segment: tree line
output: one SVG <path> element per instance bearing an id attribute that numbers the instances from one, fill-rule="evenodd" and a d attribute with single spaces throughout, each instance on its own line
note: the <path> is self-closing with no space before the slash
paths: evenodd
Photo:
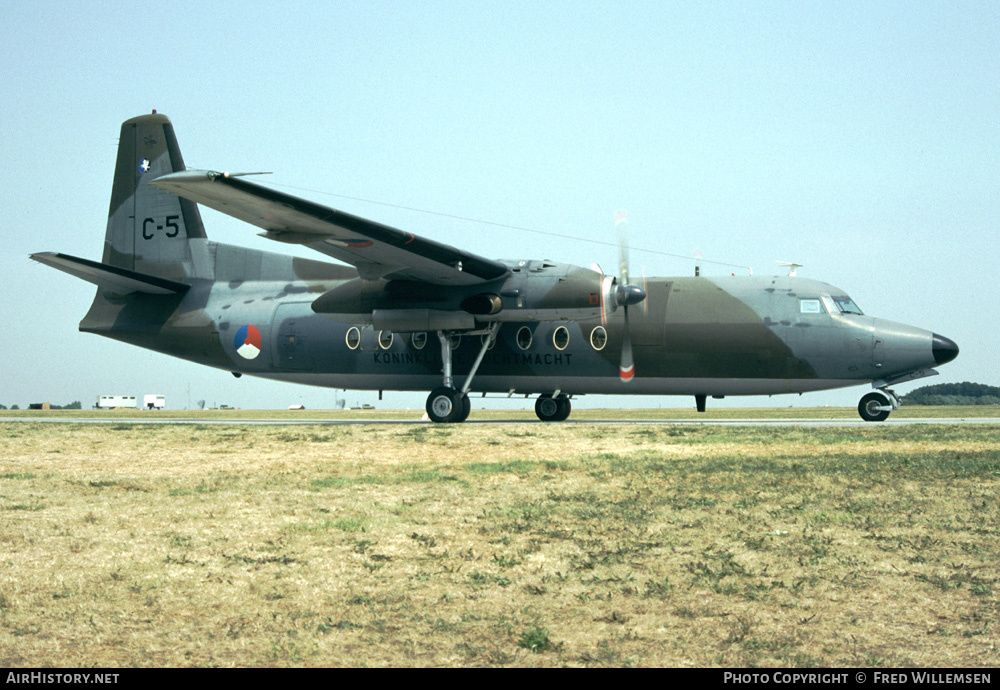
<path id="1" fill-rule="evenodd" d="M 929 385 L 919 388 L 900 398 L 903 404 L 918 405 L 1000 405 L 1000 387 L 968 382 Z"/>
<path id="2" fill-rule="evenodd" d="M 82 403 L 79 401 L 74 401 L 65 405 L 60 405 L 50 404 L 50 409 L 55 410 L 65 409 L 66 410 L 77 410 L 82 409 Z M 19 410 L 20 408 L 16 403 L 8 408 L 5 404 L 0 404 L 0 410 Z"/>

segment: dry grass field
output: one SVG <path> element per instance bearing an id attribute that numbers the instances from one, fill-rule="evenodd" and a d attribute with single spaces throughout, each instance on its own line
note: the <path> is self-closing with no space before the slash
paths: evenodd
<path id="1" fill-rule="evenodd" d="M 148 425 L 125 421 L 106 425 L 0 423 L 0 666 L 786 666 L 991 667 L 1000 665 L 1000 506 L 1000 427 L 946 425 L 817 429 L 614 424 L 271 426 Z"/>
<path id="2" fill-rule="evenodd" d="M 29 418 L 47 419 L 74 418 L 155 421 L 167 419 L 223 421 L 264 419 L 287 421 L 342 421 L 376 420 L 416 421 L 422 417 L 423 409 L 403 410 L 381 409 L 359 410 L 217 410 L 164 410 L 152 412 L 139 409 L 119 409 L 112 410 L 1 410 L 0 417 L 24 419 Z M 714 407 L 711 400 L 705 413 L 698 413 L 693 406 L 650 409 L 631 408 L 611 409 L 603 408 L 591 409 L 574 405 L 570 423 L 588 420 L 670 420 L 703 421 L 742 419 L 844 419 L 855 421 L 859 419 L 856 407 L 766 407 L 748 408 Z M 973 406 L 915 406 L 905 406 L 892 413 L 891 419 L 916 418 L 985 418 L 1000 419 L 1000 406 L 979 405 Z M 481 399 L 473 397 L 472 421 L 537 421 L 533 408 L 533 399 L 514 398 L 522 403 L 522 409 L 481 409 Z"/>

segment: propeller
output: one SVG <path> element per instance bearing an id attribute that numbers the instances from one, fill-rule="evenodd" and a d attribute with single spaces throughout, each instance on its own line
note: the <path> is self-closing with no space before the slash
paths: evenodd
<path id="1" fill-rule="evenodd" d="M 629 284 L 627 225 L 627 214 L 620 212 L 615 216 L 615 223 L 618 233 L 621 283 L 617 287 L 613 293 L 616 306 L 623 306 L 624 328 L 619 373 L 620 378 L 624 383 L 629 381 L 635 376 L 635 369 L 632 349 L 628 307 L 643 301 L 646 297 L 646 291 L 638 286 Z"/>
<path id="2" fill-rule="evenodd" d="M 648 292 L 648 285 L 645 266 L 643 266 L 642 270 L 643 284 L 642 286 L 644 291 Z M 648 300 L 642 300 L 643 312 L 644 316 L 648 314 Z"/>

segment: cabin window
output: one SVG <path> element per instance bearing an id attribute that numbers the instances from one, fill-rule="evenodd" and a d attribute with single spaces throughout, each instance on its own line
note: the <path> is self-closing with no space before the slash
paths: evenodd
<path id="1" fill-rule="evenodd" d="M 452 335 L 449 339 L 449 345 L 452 351 L 459 349 L 457 348 L 461 345 L 462 339 L 462 335 Z"/>
<path id="2" fill-rule="evenodd" d="M 567 328 L 563 326 L 559 326 L 553 333 L 553 343 L 557 350 L 563 351 L 568 347 L 569 341 L 569 333 Z"/>
<path id="3" fill-rule="evenodd" d="M 517 333 L 516 340 L 518 347 L 523 350 L 527 350 L 532 344 L 532 331 L 526 326 L 519 328 Z"/>
<path id="4" fill-rule="evenodd" d="M 481 341 L 484 345 L 488 342 L 490 338 L 490 334 L 485 334 L 481 336 Z M 495 337 L 491 343 L 490 341 L 487 350 L 492 350 L 496 343 Z"/>
<path id="5" fill-rule="evenodd" d="M 347 332 L 345 338 L 347 346 L 350 350 L 355 350 L 359 347 L 361 340 L 360 330 L 356 327 L 352 326 Z"/>
<path id="6" fill-rule="evenodd" d="M 590 335 L 590 342 L 594 350 L 599 351 L 603 349 L 607 343 L 607 334 L 605 328 L 601 326 L 597 326 L 592 331 Z"/>
<path id="7" fill-rule="evenodd" d="M 410 335 L 410 343 L 413 348 L 417 350 L 422 350 L 425 346 L 427 342 L 427 332 L 417 332 Z"/>
<path id="8" fill-rule="evenodd" d="M 378 339 L 379 346 L 383 349 L 387 350 L 391 348 L 394 338 L 393 332 L 384 330 L 379 332 Z"/>
<path id="9" fill-rule="evenodd" d="M 821 303 L 819 299 L 800 299 L 800 313 L 807 314 L 817 314 L 822 313 Z"/>

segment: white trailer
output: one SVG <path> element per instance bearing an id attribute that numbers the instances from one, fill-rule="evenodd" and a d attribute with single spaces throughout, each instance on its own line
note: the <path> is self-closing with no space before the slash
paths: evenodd
<path id="1" fill-rule="evenodd" d="M 157 409 L 163 409 L 165 406 L 165 395 L 148 394 L 144 396 L 143 408 L 148 410 Z"/>
<path id="2" fill-rule="evenodd" d="M 103 395 L 97 397 L 96 409 L 132 408 L 137 408 L 137 401 L 135 396 L 107 395 Z"/>

